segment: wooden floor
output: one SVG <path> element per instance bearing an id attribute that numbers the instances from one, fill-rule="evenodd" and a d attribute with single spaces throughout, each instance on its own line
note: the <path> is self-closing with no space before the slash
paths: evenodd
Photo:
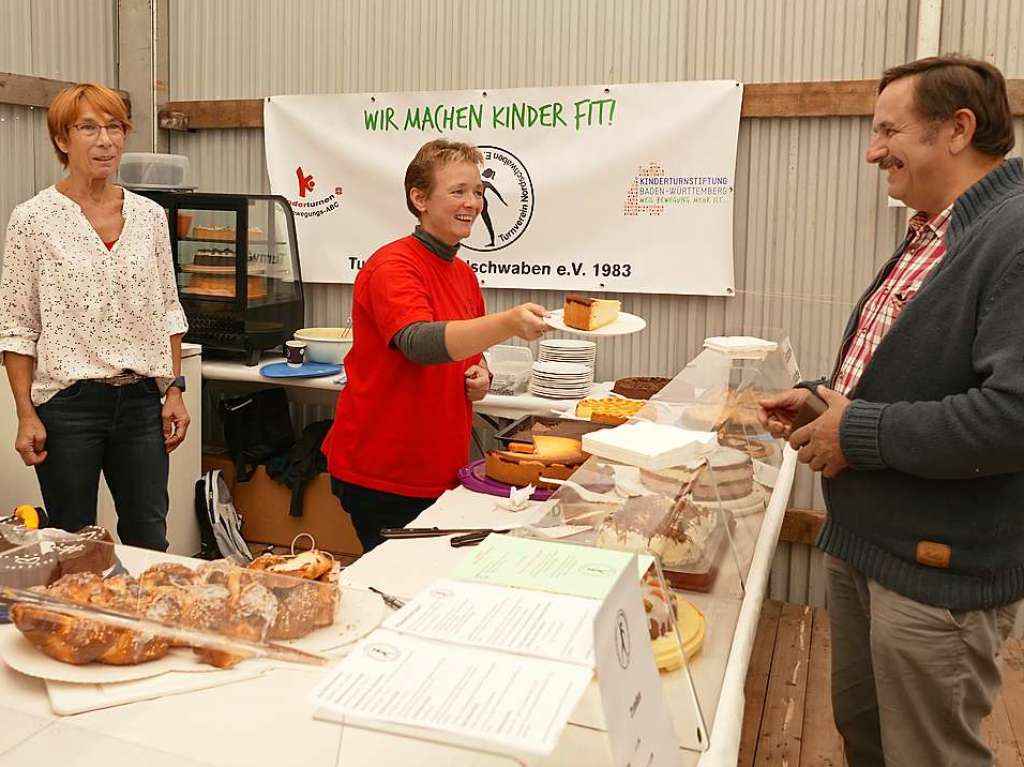
<path id="1" fill-rule="evenodd" d="M 794 767 L 840 767 L 844 764 L 842 743 L 833 723 L 829 689 L 830 661 L 830 635 L 827 610 L 769 600 L 763 607 L 745 687 L 746 704 L 739 760 L 740 767 L 771 765 Z M 984 733 L 999 767 L 1024 767 L 1024 642 L 1011 639 L 1004 648 L 1003 690 L 991 716 L 984 722 Z"/>

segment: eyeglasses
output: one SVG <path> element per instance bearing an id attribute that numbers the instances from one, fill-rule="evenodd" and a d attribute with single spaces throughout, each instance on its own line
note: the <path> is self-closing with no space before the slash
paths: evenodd
<path id="1" fill-rule="evenodd" d="M 105 125 L 101 125 L 91 122 L 78 123 L 71 126 L 87 139 L 95 139 L 100 135 L 101 131 L 106 130 L 108 137 L 113 140 L 123 138 L 125 134 L 125 128 L 124 124 L 118 121 L 114 121 Z"/>

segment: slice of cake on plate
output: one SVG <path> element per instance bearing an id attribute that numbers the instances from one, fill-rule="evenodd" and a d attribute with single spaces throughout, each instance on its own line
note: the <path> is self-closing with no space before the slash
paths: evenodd
<path id="1" fill-rule="evenodd" d="M 571 294 L 565 298 L 563 317 L 565 324 L 570 327 L 581 330 L 590 331 L 609 325 L 618 319 L 621 308 L 621 302 L 617 300 L 597 299 Z"/>
<path id="2" fill-rule="evenodd" d="M 665 565 L 671 567 L 693 565 L 704 559 L 708 543 L 717 525 L 717 519 L 711 511 L 700 508 L 683 499 L 677 501 L 658 495 L 648 495 L 628 499 L 619 511 L 607 518 L 599 531 L 597 542 L 600 547 L 627 551 L 651 553 L 660 557 Z"/>
<path id="3" fill-rule="evenodd" d="M 563 437 L 535 434 L 532 443 L 510 443 L 508 451 L 491 451 L 486 455 L 485 472 L 487 477 L 506 484 L 521 487 L 531 484 L 540 487 L 552 487 L 552 483 L 544 483 L 541 478 L 568 479 L 578 467 L 586 461 L 589 455 L 581 450 L 580 440 Z"/>

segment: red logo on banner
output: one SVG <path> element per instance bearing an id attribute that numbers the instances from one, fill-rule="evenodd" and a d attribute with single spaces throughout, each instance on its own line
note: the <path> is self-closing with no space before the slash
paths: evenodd
<path id="1" fill-rule="evenodd" d="M 307 191 L 312 192 L 315 186 L 315 183 L 312 175 L 305 175 L 300 165 L 296 169 L 296 173 L 298 180 L 299 194 L 300 198 L 305 198 Z"/>

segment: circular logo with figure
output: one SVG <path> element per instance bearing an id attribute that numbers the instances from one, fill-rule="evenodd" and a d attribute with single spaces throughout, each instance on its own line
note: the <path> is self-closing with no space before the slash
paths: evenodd
<path id="1" fill-rule="evenodd" d="M 532 218 L 535 198 L 532 180 L 526 167 L 520 159 L 509 151 L 495 146 L 478 146 L 483 156 L 484 166 L 481 172 L 483 187 L 483 205 L 481 213 L 470 237 L 461 243 L 464 247 L 477 252 L 490 252 L 502 249 L 512 244 L 525 232 Z"/>

